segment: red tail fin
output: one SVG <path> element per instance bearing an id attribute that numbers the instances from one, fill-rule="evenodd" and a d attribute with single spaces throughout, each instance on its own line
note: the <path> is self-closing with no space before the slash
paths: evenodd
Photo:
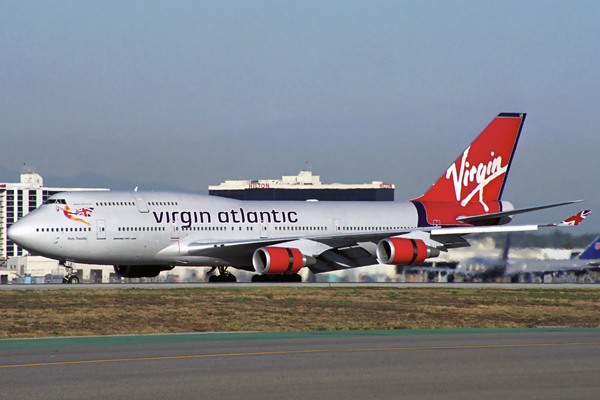
<path id="1" fill-rule="evenodd" d="M 471 201 L 480 202 L 486 208 L 485 202 L 500 199 L 520 134 L 526 115 L 522 113 L 500 113 L 487 127 L 426 193 L 420 197 L 413 200 L 420 201 L 448 202 L 459 203 L 464 207 Z"/>

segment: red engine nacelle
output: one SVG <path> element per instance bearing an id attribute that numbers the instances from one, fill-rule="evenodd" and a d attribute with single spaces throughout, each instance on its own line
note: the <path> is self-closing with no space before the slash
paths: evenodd
<path id="1" fill-rule="evenodd" d="M 252 259 L 255 270 L 261 274 L 273 274 L 296 273 L 303 267 L 307 265 L 307 257 L 302 254 L 297 248 L 271 247 L 262 247 L 255 251 Z"/>
<path id="2" fill-rule="evenodd" d="M 414 264 L 421 264 L 426 258 L 438 256 L 439 254 L 439 250 L 434 248 L 428 247 L 422 240 L 390 237 L 382 240 L 378 243 L 376 252 L 378 261 L 384 264 L 403 264 L 407 265 Z"/>

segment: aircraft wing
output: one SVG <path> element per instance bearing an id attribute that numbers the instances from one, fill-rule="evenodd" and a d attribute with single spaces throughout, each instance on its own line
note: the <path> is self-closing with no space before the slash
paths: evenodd
<path id="1" fill-rule="evenodd" d="M 354 267 L 377 264 L 376 253 L 377 242 L 390 237 L 400 237 L 421 239 L 430 246 L 445 251 L 450 248 L 467 247 L 471 245 L 462 236 L 470 233 L 536 230 L 539 225 L 519 225 L 509 229 L 505 227 L 424 228 L 416 228 L 412 230 L 393 231 L 389 230 L 361 232 L 344 235 L 317 235 L 305 238 L 287 237 L 272 239 L 259 239 L 251 241 L 210 243 L 195 241 L 187 243 L 175 243 L 161 252 L 173 251 L 199 257 L 203 256 L 219 258 L 237 267 L 248 266 L 254 251 L 261 247 L 283 245 L 297 248 L 304 254 L 319 257 L 326 253 L 338 260 L 332 253 L 342 254 L 351 260 L 339 265 L 346 265 Z M 355 265 L 352 261 L 360 259 L 360 263 Z"/>
<path id="2" fill-rule="evenodd" d="M 179 252 L 183 251 L 188 255 L 214 257 L 219 258 L 235 267 L 245 269 L 252 269 L 252 256 L 257 249 L 266 246 L 276 246 L 285 243 L 286 247 L 298 248 L 304 254 L 319 258 L 314 269 L 319 269 L 319 272 L 377 264 L 378 262 L 375 256 L 376 243 L 388 237 L 408 233 L 407 231 L 373 231 L 348 235 L 318 235 L 308 238 L 287 237 L 274 239 L 261 239 L 252 241 L 208 243 L 193 241 L 188 244 L 179 244 Z M 334 264 L 338 268 L 326 267 L 326 263 Z M 174 248 L 175 244 L 169 247 Z"/>
<path id="3" fill-rule="evenodd" d="M 563 222 L 573 218 L 573 216 L 561 223 L 540 225 L 488 226 L 471 226 L 442 228 L 438 227 L 418 228 L 411 230 L 394 231 L 390 230 L 359 232 L 355 232 L 344 235 L 317 235 L 310 237 L 298 239 L 297 237 L 265 238 L 250 241 L 209 243 L 191 240 L 187 243 L 183 242 L 175 243 L 162 251 L 163 254 L 173 256 L 177 254 L 201 257 L 203 256 L 219 258 L 228 264 L 237 268 L 252 270 L 252 257 L 255 251 L 261 247 L 282 245 L 286 247 L 299 249 L 303 254 L 316 258 L 316 264 L 309 267 L 314 272 L 324 272 L 377 264 L 376 250 L 378 241 L 392 237 L 400 237 L 424 240 L 428 246 L 444 251 L 449 248 L 466 247 L 470 245 L 462 235 L 477 233 L 526 231 L 536 230 L 540 227 L 551 226 L 564 226 Z M 580 212 L 576 216 L 586 213 Z"/>

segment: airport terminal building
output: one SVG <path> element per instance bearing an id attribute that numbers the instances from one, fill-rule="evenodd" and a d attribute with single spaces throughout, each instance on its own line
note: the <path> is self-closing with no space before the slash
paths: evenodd
<path id="1" fill-rule="evenodd" d="M 313 175 L 311 171 L 302 171 L 296 176 L 283 176 L 281 180 L 228 180 L 216 186 L 209 186 L 209 195 L 217 196 L 241 200 L 264 200 L 301 201 L 313 200 L 324 201 L 394 201 L 394 185 L 379 181 L 363 184 L 324 184 L 320 182 L 320 177 Z"/>

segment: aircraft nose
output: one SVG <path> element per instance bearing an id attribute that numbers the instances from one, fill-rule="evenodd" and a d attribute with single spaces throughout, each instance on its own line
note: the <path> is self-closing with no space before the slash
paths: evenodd
<path id="1" fill-rule="evenodd" d="M 27 238 L 31 236 L 32 232 L 27 225 L 30 225 L 25 221 L 18 221 L 11 226 L 10 226 L 7 232 L 8 239 L 22 247 L 26 247 Z"/>

